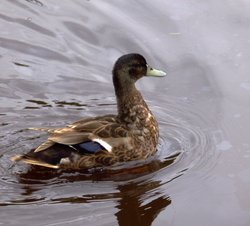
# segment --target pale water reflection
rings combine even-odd
[[[249,191],[250,157],[249,128],[250,102],[249,57],[250,41],[249,18],[250,4],[247,0],[231,1],[144,1],[140,0],[120,2],[113,0],[80,1],[7,0],[1,2],[0,23],[1,28],[0,37],[0,188],[0,225],[144,225],[245,226],[250,225],[250,195]],[[116,108],[111,78],[111,67],[118,56],[130,52],[139,52],[147,58],[149,64],[168,71],[168,76],[164,80],[145,78],[137,84],[159,121],[161,135],[157,155],[145,162],[138,162],[115,168],[110,168],[102,171],[82,172],[55,171],[21,165],[13,165],[9,158],[16,153],[23,153],[33,148],[46,138],[44,134],[30,132],[27,128],[32,127],[61,126],[83,117],[115,112]]]

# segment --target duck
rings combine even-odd
[[[12,156],[11,160],[15,162],[20,162],[56,169],[71,169],[75,170],[82,169],[100,168],[113,166],[136,160],[145,160],[156,153],[159,136],[159,129],[157,121],[141,94],[134,84],[143,77],[163,77],[167,74],[164,71],[155,69],[149,66],[143,56],[137,53],[129,53],[118,58],[113,67],[112,73],[113,83],[117,104],[117,114],[113,114],[84,118],[60,128],[29,128],[31,129],[48,133],[48,138],[42,144],[25,154]]]

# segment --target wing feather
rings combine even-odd
[[[48,140],[46,141],[37,147],[34,151],[34,152],[38,152],[46,149],[54,145],[56,143],[54,141]]]
[[[105,149],[109,152],[111,152],[113,148],[120,145],[124,145],[128,147],[131,146],[131,139],[130,134],[131,135],[127,129],[122,127],[119,123],[118,124],[114,115],[107,115],[107,116],[82,119],[71,124],[65,127],[56,129],[40,129],[43,131],[48,131],[49,135],[48,140],[39,146],[34,152],[38,152],[46,149],[50,147],[56,143],[68,145],[73,145],[89,141],[94,141],[100,144]]]

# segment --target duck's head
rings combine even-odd
[[[139,79],[144,76],[148,76],[161,77],[166,75],[166,73],[160,70],[157,70],[150,67],[147,63],[145,59],[142,55],[135,53],[130,53],[132,54],[127,54],[120,57],[116,62],[113,69],[113,78],[114,86],[117,87],[122,88],[119,86],[128,86],[133,84]]]

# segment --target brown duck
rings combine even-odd
[[[113,68],[113,82],[117,101],[118,115],[107,115],[82,119],[62,128],[49,129],[45,128],[34,128],[32,129],[48,132],[49,136],[47,140],[35,149],[26,154],[13,156],[12,161],[21,161],[30,164],[53,168],[88,169],[95,167],[111,166],[123,162],[134,160],[145,159],[155,153],[159,135],[159,131],[157,121],[148,107],[141,94],[135,87],[135,82],[144,76],[166,76],[165,72],[149,67],[144,57],[138,54],[128,54],[120,57],[116,62]]]

